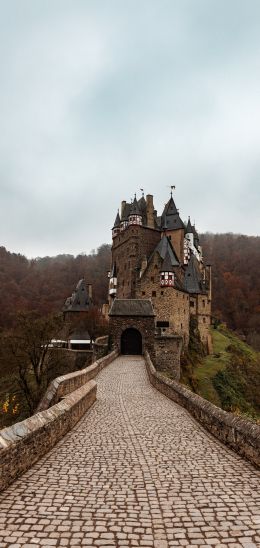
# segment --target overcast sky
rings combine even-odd
[[[260,0],[0,0],[0,193],[0,244],[10,250],[23,253],[30,257],[37,256],[86,252],[111,240],[111,230],[121,200],[141,195],[140,188],[153,195],[159,214],[169,196],[169,185],[175,184],[174,198],[184,221],[190,214],[200,232],[236,232],[254,235],[259,234],[260,153]]]

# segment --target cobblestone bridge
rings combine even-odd
[[[200,547],[260,547],[260,503],[259,474],[252,466],[227,449],[205,432],[185,411],[156,391],[148,382],[143,359],[139,357],[119,357],[98,376],[98,400],[77,426],[47,455],[2,494],[0,498],[0,546],[89,546],[124,547],[135,546],[164,548],[173,546]]]

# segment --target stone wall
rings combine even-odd
[[[0,433],[0,490],[4,489],[20,475],[30,468],[35,462],[52,448],[78,421],[92,405],[96,399],[96,382],[92,380],[71,394],[66,396],[63,401],[55,405],[50,409],[46,410],[10,427],[3,429]]]
[[[167,372],[172,374],[177,382],[180,378],[180,357],[183,341],[181,337],[172,335],[165,335],[161,336],[155,336],[155,357],[156,369],[162,372]]]
[[[169,329],[167,329],[167,334],[177,334],[183,337],[184,345],[187,346],[189,341],[189,317],[190,311],[189,298],[188,294],[173,287],[161,287],[160,282],[159,257],[157,253],[156,253],[138,283],[137,288],[137,298],[151,299],[156,316],[156,321],[169,321]]]
[[[198,395],[193,393],[182,385],[165,377],[161,373],[156,372],[148,353],[145,353],[146,366],[149,378],[152,385],[163,394],[188,410],[192,416],[220,441],[228,446],[242,456],[250,461],[256,466],[260,467],[260,425],[228,413],[202,398]]]
[[[106,334],[106,336],[98,337],[95,341],[93,345],[93,361],[96,361],[103,357],[107,355],[109,348],[109,338]]]
[[[79,388],[94,378],[102,369],[116,358],[118,354],[117,352],[113,352],[98,360],[86,368],[79,371],[76,371],[67,375],[58,377],[51,382],[45,394],[37,408],[37,412],[45,410],[59,402],[63,397]]]
[[[117,298],[136,298],[136,285],[138,278],[139,271],[137,270],[141,263],[142,258],[145,256],[149,257],[155,247],[160,240],[161,236],[160,231],[146,227],[137,225],[135,226],[130,226],[113,239],[112,254],[112,263],[116,263],[117,267]]]
[[[141,333],[142,337],[143,353],[147,350],[151,356],[155,359],[154,348],[154,340],[155,330],[154,317],[122,316],[110,316],[109,325],[110,336],[112,341],[112,348],[120,354],[121,348],[121,336],[124,331],[129,328],[135,328]]]

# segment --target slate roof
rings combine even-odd
[[[72,293],[71,297],[67,298],[63,310],[65,312],[87,311],[92,305],[92,300],[89,296],[88,289],[84,277],[77,283],[76,290]]]
[[[164,223],[168,230],[186,229],[185,228],[185,226],[179,215],[179,213],[177,209],[174,201],[172,197],[171,197],[164,209],[162,217],[162,223]]]
[[[114,227],[112,228],[116,228],[120,227],[120,221],[121,223],[119,212],[118,210],[117,215],[114,223]]]
[[[109,277],[113,278],[117,278],[117,270],[116,263],[114,263],[111,270],[111,276]]]
[[[202,278],[199,268],[199,264],[197,258],[192,254],[186,270],[185,272],[184,285],[184,289],[190,293],[204,293],[205,289]]]
[[[160,271],[163,272],[171,272],[173,267],[172,268],[172,263],[170,255],[168,251],[167,251],[166,255],[163,261]]]
[[[133,204],[126,203],[124,208],[122,212],[122,216],[121,221],[127,221],[128,219],[128,217],[130,213],[131,205]]]
[[[132,204],[131,203],[130,214],[133,215],[140,215],[140,216],[142,215],[136,198],[136,195]]]
[[[87,341],[92,339],[91,338],[87,330],[76,330],[70,334],[68,338],[70,340],[83,340]]]
[[[179,261],[171,243],[168,238],[164,235],[161,239],[160,241],[157,245],[150,259],[151,259],[154,254],[154,253],[158,252],[162,260],[164,260],[168,252],[170,259],[172,268],[174,266],[179,266]]]
[[[193,228],[190,221],[190,217],[189,216],[187,225],[186,227],[185,234],[191,233],[195,232],[193,230]]]
[[[154,317],[155,315],[152,304],[150,300],[142,299],[115,299],[109,312],[109,316],[135,316],[150,317]]]

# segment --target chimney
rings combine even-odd
[[[147,226],[150,228],[155,228],[154,223],[154,212],[153,197],[152,195],[148,195],[146,196],[147,212]]]
[[[124,210],[126,205],[126,201],[122,201],[121,204],[121,217],[120,215],[121,219],[122,220]]]

